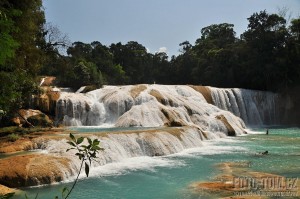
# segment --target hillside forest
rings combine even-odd
[[[66,34],[62,33],[54,24],[46,23],[42,0],[0,0],[0,115],[8,115],[20,108],[27,108],[30,97],[34,94],[40,92],[38,88],[40,77],[45,76],[56,76],[56,85],[77,89],[85,85],[91,85],[95,88],[99,88],[105,85],[121,85],[145,83],[150,84],[185,84],[206,85],[218,87],[233,87],[281,92],[291,88],[296,88],[300,86],[300,17],[288,19],[286,12],[268,13],[266,10],[255,12],[248,18],[248,28],[239,36],[234,30],[234,25],[229,23],[213,24],[204,28],[199,27],[199,38],[193,43],[184,41],[178,45],[179,55],[169,57],[167,53],[159,52],[153,53],[147,52],[146,47],[135,41],[130,41],[126,43],[116,42],[109,45],[104,45],[99,41],[94,41],[90,43],[85,43],[78,41],[70,42]]]

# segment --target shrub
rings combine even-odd
[[[10,142],[14,142],[20,138],[19,135],[12,133],[13,134],[9,134],[7,137]]]

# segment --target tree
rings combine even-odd
[[[176,76],[175,81],[178,84],[185,84],[194,83],[194,79],[195,80],[192,76],[192,71],[196,66],[197,61],[195,55],[194,51],[192,49],[192,45],[187,41],[185,41],[181,43],[178,45],[182,47],[179,51],[183,53],[179,55],[176,57],[177,58],[172,60],[172,67]]]
[[[45,50],[45,53],[50,54],[54,53],[59,56],[64,53],[64,50],[68,48],[71,44],[71,43],[67,35],[62,33],[57,26],[54,25],[48,22],[47,24],[46,22],[42,28],[42,33],[44,37],[44,42],[41,47],[44,52]]]
[[[249,76],[257,78],[250,79],[251,88],[257,89],[270,90],[274,90],[279,87],[282,78],[285,78],[282,76],[285,65],[285,48],[287,41],[288,36],[288,32],[285,25],[287,21],[282,17],[281,17],[276,14],[269,14],[265,11],[261,11],[260,13],[255,13],[248,18],[249,23],[248,30],[244,32],[241,36],[242,40],[244,40],[249,48],[249,53],[252,57],[250,59],[255,61],[250,64],[254,64],[255,67],[249,65],[248,67],[252,67]]]
[[[294,38],[295,42],[296,40],[298,44],[300,41],[300,17],[297,19],[292,19],[291,22],[290,30],[291,34]]]
[[[84,59],[88,61],[92,60],[91,59],[92,47],[90,44],[86,44],[82,42],[74,42],[67,50],[67,54],[74,59],[78,60],[80,59]]]
[[[43,52],[40,47],[44,40],[42,32],[42,28],[45,22],[45,18],[44,13],[42,6],[42,0],[27,0],[23,1],[15,0],[10,0],[7,6],[20,11],[21,14],[12,18],[16,26],[18,31],[12,33],[12,37],[20,44],[15,54],[15,58],[10,62],[10,67],[16,67],[21,68],[26,71],[29,75],[33,76],[33,77],[37,75],[42,64],[44,60]]]
[[[229,44],[234,43],[236,39],[235,36],[236,33],[235,32],[233,29],[234,25],[233,24],[223,23],[221,24],[215,24],[205,27],[201,29],[201,38],[196,41],[196,44],[201,44],[201,42],[208,41],[213,45],[219,47],[217,48],[222,48]]]
[[[286,46],[287,50],[287,54],[285,58],[287,63],[283,81],[282,82],[284,89],[300,86],[300,17],[291,20],[291,24],[289,28],[290,34],[290,38],[289,36],[287,44]]]
[[[36,89],[35,78],[41,65],[43,58],[41,49],[39,47],[40,41],[44,39],[41,36],[41,27],[45,21],[44,17],[44,13],[42,9],[42,0],[28,0],[24,1],[10,0],[11,1],[4,0],[0,2],[0,49],[0,89],[1,93],[0,100],[0,110],[5,111],[6,117],[1,118],[7,118],[18,109],[25,106],[30,102],[29,97]]]
[[[234,69],[233,61],[236,54],[231,50],[238,40],[235,36],[235,32],[233,28],[233,24],[222,23],[220,24],[215,24],[205,27],[201,29],[201,37],[196,40],[196,44],[192,49],[192,53],[195,58],[194,65],[192,69],[192,77],[195,83],[199,83],[208,85],[217,86],[228,87],[233,85],[234,80],[233,67]]]
[[[12,17],[19,15],[20,15],[20,12],[16,10],[12,9],[7,9],[2,7],[1,3],[0,2],[1,7],[0,8],[0,66],[3,67],[7,60],[13,58],[15,54],[15,51],[19,45],[17,41],[12,37],[12,33],[17,31],[17,29],[12,19]],[[7,2],[7,1],[3,1],[2,4],[8,3]]]
[[[151,69],[151,57],[147,52],[146,48],[142,45],[137,42],[133,41],[129,41],[128,43],[124,45],[120,43],[110,45],[110,50],[114,56],[113,55],[114,61],[114,63],[117,64],[121,65],[126,74],[129,78],[127,83],[132,84],[141,83],[145,83],[149,82],[148,77],[149,72]]]

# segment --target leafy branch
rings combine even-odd
[[[93,140],[87,137],[88,138],[82,137],[80,137],[76,139],[74,135],[70,133],[69,138],[70,136],[71,141],[66,142],[72,147],[66,150],[67,152],[71,150],[76,150],[78,151],[74,154],[81,160],[80,168],[77,176],[70,190],[69,190],[65,187],[62,192],[62,198],[67,199],[71,193],[75,186],[79,178],[81,171],[83,167],[83,164],[85,164],[85,173],[88,178],[89,174],[90,168],[92,164],[92,161],[95,161],[96,156],[99,151],[104,149],[99,146],[100,142],[97,138]],[[86,145],[82,144],[85,139],[87,139],[88,145]],[[65,197],[64,198],[65,193],[67,193]]]

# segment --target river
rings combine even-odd
[[[71,198],[76,199],[82,198],[97,199],[101,198],[106,199],[124,198],[125,199],[141,199],[139,198],[152,199],[156,198],[171,199],[177,198],[179,199],[214,198],[217,196],[204,195],[200,192],[195,192],[189,187],[192,183],[200,181],[212,181],[214,177],[220,173],[220,170],[215,167],[216,164],[224,162],[239,162],[248,161],[250,170],[277,174],[286,177],[295,178],[300,177],[300,128],[273,128],[269,127],[269,135],[265,135],[266,128],[255,128],[250,130],[256,133],[243,136],[222,138],[203,142],[204,143],[202,147],[188,149],[176,154],[160,157],[147,157],[147,156],[128,158],[118,162],[111,163],[101,166],[92,168],[90,177],[87,178],[82,176],[72,193]],[[61,195],[61,190],[65,187],[71,187],[72,182],[65,182],[53,185],[48,185],[23,189],[24,192],[16,198],[24,198],[25,192],[31,199],[38,193],[38,198],[51,199],[56,195]],[[268,155],[262,156],[257,154],[264,151],[269,151]]]

